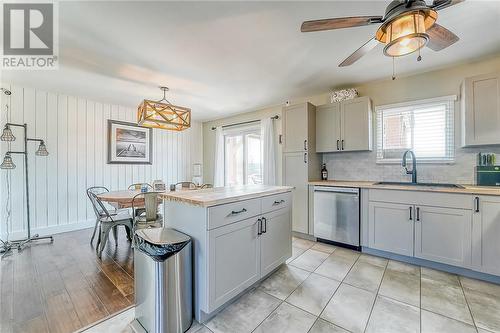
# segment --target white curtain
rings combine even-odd
[[[224,187],[224,138],[221,126],[216,127],[215,151],[214,178],[214,187]]]
[[[272,120],[269,116],[261,120],[261,147],[263,170],[263,185],[276,185],[276,161],[275,146],[274,125]]]

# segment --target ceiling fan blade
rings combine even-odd
[[[460,39],[452,32],[440,25],[435,23],[430,29],[426,31],[429,36],[429,41],[427,45],[430,48],[435,51],[439,51],[455,43]]]
[[[371,39],[359,48],[341,63],[340,62],[339,67],[343,67],[351,65],[378,45],[379,42],[374,37]]]
[[[362,26],[384,22],[382,16],[360,16],[358,17],[350,17],[338,18],[326,19],[307,21],[303,22],[301,26],[301,32],[310,32],[328,30],[339,29],[353,27]]]
[[[434,0],[431,6],[430,6],[432,9],[439,10],[446,8],[451,6],[465,1],[466,0]]]

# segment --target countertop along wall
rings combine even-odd
[[[46,157],[35,156],[36,143],[28,143],[30,208],[33,233],[46,234],[74,230],[94,226],[95,216],[85,191],[89,186],[105,186],[111,190],[125,189],[132,183],[162,179],[167,185],[178,181],[191,180],[192,164],[202,162],[202,124],[194,121],[190,129],[180,132],[153,129],[153,165],[125,165],[107,164],[107,120],[112,119],[131,122],[135,122],[136,112],[135,107],[126,107],[96,102],[80,97],[71,96],[3,83],[1,86],[12,91],[10,98],[1,93],[0,100],[1,113],[0,124],[2,129],[5,122],[5,104],[9,105],[9,121],[17,123],[28,123],[28,137],[37,137],[45,140],[50,155]],[[10,240],[26,237],[26,216],[24,182],[24,164],[22,155],[14,155],[13,160],[17,167],[13,171],[0,170],[0,237],[5,240],[6,232],[7,176],[11,185],[11,200],[8,206],[12,213],[9,223]],[[12,128],[17,140],[11,143],[11,150],[21,150],[23,145],[22,129]],[[2,160],[8,147],[8,143],[2,142],[0,148]]]
[[[460,88],[464,78],[476,75],[500,71],[500,55],[495,57],[421,74],[398,78],[393,81],[389,78],[385,80],[370,82],[356,87],[361,96],[369,96],[373,103],[373,110],[377,106],[450,95],[457,95],[457,100],[455,104],[455,141],[456,151],[455,164],[417,164],[418,180],[424,182],[444,182],[470,184],[474,184],[474,167],[476,163],[476,155],[479,151],[500,154],[500,147],[461,148]],[[397,181],[410,181],[412,176],[404,174],[403,169],[400,164],[376,164],[376,117],[374,113],[373,122],[374,147],[372,152],[340,153],[329,153],[323,155],[323,162],[327,164],[330,179],[342,180]]]

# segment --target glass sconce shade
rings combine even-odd
[[[16,165],[14,164],[10,154],[8,153],[5,154],[2,164],[0,165],[0,169],[15,169]]]
[[[3,130],[1,137],[0,135],[0,140],[3,141],[15,141],[16,139],[11,130],[9,126],[7,125],[6,125]]]
[[[36,150],[35,155],[40,156],[48,156],[49,154],[49,152],[47,151],[45,143],[42,141],[39,146],[37,152]]]

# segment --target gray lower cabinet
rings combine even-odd
[[[264,233],[260,236],[261,246],[261,275],[264,276],[268,274],[285,261],[292,256],[291,235],[290,231],[291,229],[291,213],[289,209],[282,209],[266,214],[263,218]]]
[[[260,268],[261,248],[261,240],[258,234],[258,218],[252,218],[209,231],[209,303],[212,310],[222,305],[234,297],[259,280],[261,276]]]
[[[490,196],[478,196],[473,198],[475,202],[475,207],[473,215],[473,226],[472,230],[473,244],[472,248],[473,254],[472,265],[474,269],[491,274],[500,275],[500,197]]]
[[[414,238],[413,213],[413,205],[397,203],[377,202],[371,201],[369,204],[369,211],[368,215],[369,225],[368,231],[369,235],[369,247],[380,250],[408,256],[413,256],[413,242]]]
[[[471,242],[472,214],[471,210],[425,206],[416,206],[414,219],[415,227],[415,257],[462,267],[469,267],[471,263]]]

